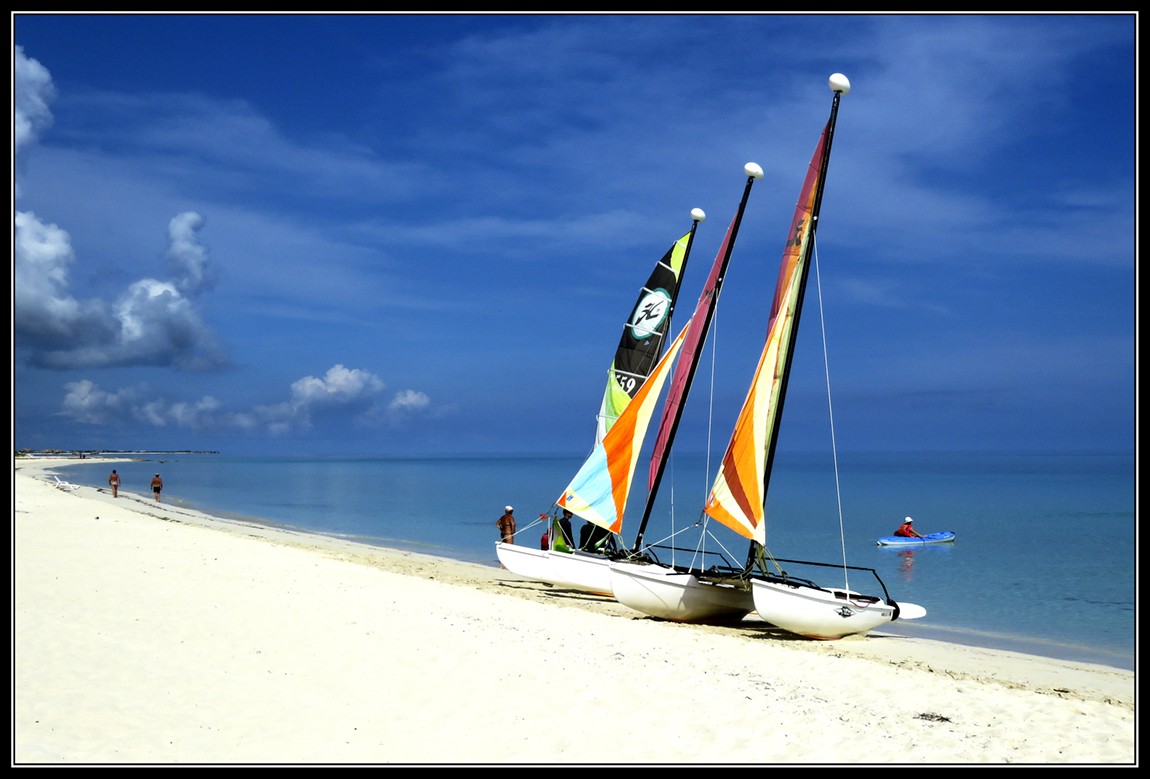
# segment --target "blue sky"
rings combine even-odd
[[[717,317],[718,363],[701,371],[691,407],[714,404],[714,445],[721,449],[759,353],[784,240],[801,181],[831,105],[828,75],[848,75],[823,202],[818,251],[837,446],[842,450],[1134,450],[1136,404],[1136,15],[578,15],[17,15],[13,17],[14,141],[14,444],[16,448],[209,449],[232,453],[584,453],[590,445],[605,374],[624,319],[653,264],[689,226],[692,207],[706,211],[686,273],[677,322],[691,309],[742,192],[748,160],[766,170],[751,195]],[[828,438],[819,302],[808,295],[780,446],[820,450]],[[700,412],[683,423],[684,446],[702,449],[707,423]]]

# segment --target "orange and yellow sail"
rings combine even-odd
[[[806,264],[810,256],[809,245],[813,239],[828,132],[831,126],[828,122],[812,158],[796,208],[789,237],[784,249],[770,317],[765,345],[731,439],[704,509],[706,514],[739,534],[761,544],[765,543],[764,515],[766,459],[781,416],[781,404],[789,356],[793,348]]]

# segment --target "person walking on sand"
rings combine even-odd
[[[156,473],[151,482],[151,488],[157,502],[161,502],[161,491],[163,487],[163,482],[159,473]]]
[[[510,544],[514,544],[514,536],[516,528],[516,523],[513,514],[514,510],[512,506],[506,505],[504,514],[497,520],[497,526],[500,532],[502,542]]]
[[[120,477],[118,474],[116,469],[113,469],[108,479],[108,483],[112,490],[113,498],[118,497],[118,488],[120,484]]]
[[[903,537],[924,538],[913,527],[913,520],[910,516],[904,518],[904,521],[894,533],[895,536]]]

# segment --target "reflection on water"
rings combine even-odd
[[[899,566],[899,570],[902,575],[901,577],[903,581],[910,581],[912,578],[915,554],[916,550],[910,549],[906,549],[899,552],[899,557],[902,558]]]
[[[892,577],[905,584],[912,582],[917,577],[927,576],[926,584],[930,586],[932,578],[936,584],[944,577],[948,579],[957,573],[948,559],[954,551],[955,544],[940,544],[909,547],[875,546],[879,558],[877,568],[882,572],[898,574]]]

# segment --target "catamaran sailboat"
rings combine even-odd
[[[643,287],[626,323],[613,360],[597,420],[595,445],[586,461],[557,504],[614,534],[619,532],[635,463],[655,404],[682,340],[677,338],[667,350],[663,349],[681,282],[698,225],[707,218],[701,209],[692,209],[692,229],[676,241],[656,265]],[[499,542],[496,547],[498,559],[506,569],[533,580],[610,596],[609,560],[602,548],[580,549],[561,530],[557,518],[541,514],[540,519],[550,524],[547,549]],[[626,462],[631,470],[607,469],[608,460],[613,463]]]
[[[835,73],[828,81],[834,95],[831,114],[810,163],[784,250],[770,316],[767,338],[745,402],[703,511],[706,519],[713,519],[751,541],[746,567],[689,568],[639,560],[614,565],[610,568],[613,593],[619,602],[644,613],[670,620],[693,622],[739,620],[753,609],[765,621],[790,632],[813,638],[832,639],[865,632],[893,620],[925,616],[922,606],[895,603],[874,570],[841,565],[845,580],[851,571],[871,571],[883,595],[865,595],[848,587],[823,587],[809,579],[790,576],[779,564],[829,565],[774,558],[766,547],[764,516],[766,496],[815,236],[840,98],[851,90],[847,78]],[[682,401],[670,395],[664,419],[680,412],[669,404]],[[642,553],[637,540],[636,557]],[[656,458],[666,454],[657,448]]]

